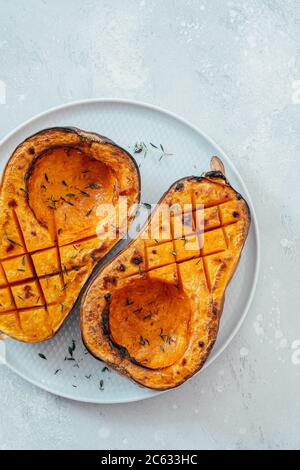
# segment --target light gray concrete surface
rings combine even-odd
[[[300,146],[300,0],[294,0],[41,0],[0,0],[0,80],[6,84],[6,104],[0,104],[0,137],[28,118],[52,106],[83,98],[104,97],[134,98],[163,106],[187,118],[213,137],[228,153],[240,171],[253,197],[259,220],[262,242],[262,265],[256,297],[241,331],[224,354],[212,366],[182,388],[147,402],[116,406],[95,406],[79,404],[52,396],[30,385],[2,366],[0,370],[0,449],[57,449],[61,448],[108,449],[184,449],[188,448],[203,449],[283,449],[300,447],[300,271],[299,158]],[[4,91],[0,85],[0,103],[4,102]]]

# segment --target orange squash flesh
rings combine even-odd
[[[141,385],[154,389],[163,390],[178,386],[201,369],[214,345],[223,308],[226,288],[237,267],[250,225],[250,213],[246,202],[230,185],[221,173],[213,171],[199,178],[191,177],[176,182],[164,196],[137,237],[119,254],[102,268],[88,289],[81,305],[81,325],[83,341],[93,355]],[[169,219],[158,216],[163,205],[177,207]],[[184,205],[187,212],[183,218],[180,212]],[[153,237],[153,227],[158,230]],[[180,230],[184,230],[184,235],[180,234]]]
[[[120,195],[127,195],[129,207],[139,202],[140,182],[139,172],[134,161],[128,153],[106,138],[74,128],[53,128],[41,132],[29,138],[16,149],[6,167],[1,185],[0,206],[0,331],[15,339],[27,342],[37,342],[53,337],[71,311],[81,291],[97,262],[105,256],[118,241],[97,230],[101,218],[97,213],[98,205],[108,203],[116,206]],[[127,220],[119,220],[117,230],[121,231],[133,217],[132,213]]]

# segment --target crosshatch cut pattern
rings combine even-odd
[[[79,130],[66,128],[56,128],[43,131],[28,139],[16,149],[6,168],[1,189],[0,208],[0,330],[12,337],[27,342],[36,342],[53,337],[74,305],[82,288],[98,261],[102,259],[119,240],[110,236],[110,229],[98,230],[101,217],[98,213],[98,206],[109,204],[117,210],[120,194],[127,196],[129,207],[139,202],[139,175],[135,163],[129,154],[105,138]],[[124,224],[131,221],[133,213],[119,216],[117,230],[121,231]]]
[[[196,263],[203,263],[205,277],[208,288],[212,291],[217,268],[213,266],[217,259],[220,265],[223,258],[230,254],[233,244],[240,243],[234,236],[236,225],[243,226],[241,207],[244,211],[244,201],[230,188],[226,188],[222,179],[216,180],[214,191],[210,190],[209,199],[205,201],[206,193],[204,178],[199,178],[199,182],[202,181],[199,192],[192,190],[191,186],[196,184],[194,180],[182,188],[177,184],[181,199],[184,190],[184,204],[179,204],[174,193],[173,200],[168,202],[174,207],[178,206],[178,215],[171,210],[169,217],[163,218],[154,212],[149,224],[143,229],[130,249],[131,259],[125,251],[124,256],[124,265],[120,254],[118,270],[120,279],[124,279],[140,275],[151,277],[151,272],[162,268],[173,273],[177,283],[180,283],[180,265],[195,260]],[[109,278],[105,282],[107,286],[111,282]]]

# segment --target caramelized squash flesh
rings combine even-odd
[[[123,345],[133,359],[144,366],[155,369],[172,365],[182,356],[187,346],[188,329],[191,315],[191,307],[187,296],[173,285],[159,280],[148,281],[144,279],[136,279],[125,287],[115,290],[111,299],[109,321],[109,327],[112,339],[116,345]]]
[[[136,238],[110,262],[103,267],[88,289],[81,306],[81,322],[82,336],[88,350],[96,357],[143,386],[163,390],[178,386],[200,370],[208,357],[216,339],[227,287],[237,267],[250,225],[250,213],[246,202],[231,186],[220,171],[212,171],[199,178],[195,177],[186,178],[175,183],[163,197]]]
[[[29,138],[16,149],[8,163],[2,180],[0,200],[0,331],[13,338],[27,342],[37,342],[53,337],[71,311],[81,291],[97,262],[103,258],[118,241],[118,233],[133,219],[133,212],[118,221],[115,238],[101,226],[102,214],[97,210],[103,204],[109,204],[113,207],[117,207],[120,195],[127,195],[129,206],[133,206],[139,201],[140,187],[139,172],[134,161],[128,153],[107,139],[96,134],[69,128],[53,128],[41,132]]]

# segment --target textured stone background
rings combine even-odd
[[[300,139],[300,2],[296,0],[84,0],[0,0],[0,137],[28,118],[54,105],[83,98],[102,97],[134,98],[163,106],[184,116],[214,138],[232,158],[252,193],[259,219],[262,239],[262,265],[258,290],[247,319],[238,335],[224,354],[212,366],[182,388],[147,402],[116,406],[96,406],[77,404],[50,395],[26,383],[4,367],[0,366],[0,449],[23,448],[163,449],[208,448],[237,449],[300,448],[300,270],[299,161]],[[3,82],[6,84],[6,105],[4,98]]]

